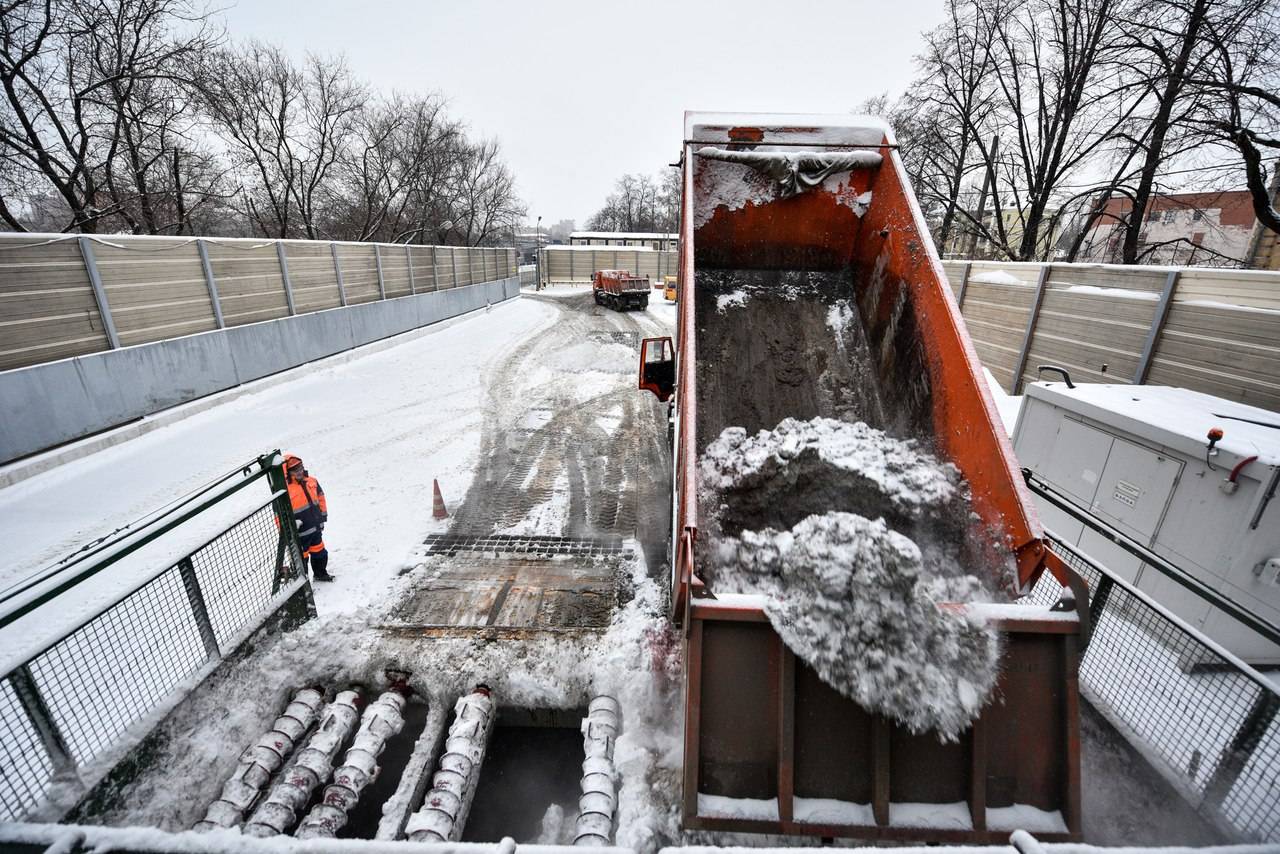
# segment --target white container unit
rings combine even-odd
[[[1088,384],[1069,389],[1064,383],[1034,383],[1026,389],[1013,440],[1019,461],[1078,505],[1266,622],[1280,623],[1280,414],[1173,387]],[[1035,500],[1046,527],[1139,588],[1241,658],[1255,665],[1280,665],[1280,648],[1039,496]],[[1215,428],[1223,434],[1210,454],[1208,435]]]

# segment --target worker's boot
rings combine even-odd
[[[327,572],[328,557],[327,550],[323,550],[311,556],[311,566],[314,580],[320,582],[332,582],[336,578]]]

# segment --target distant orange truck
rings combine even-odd
[[[624,270],[599,270],[593,274],[593,290],[596,303],[600,305],[606,305],[618,311],[625,311],[632,308],[643,309],[647,307],[650,289],[648,276],[635,276]]]

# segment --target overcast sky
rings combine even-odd
[[[353,70],[379,90],[438,91],[448,98],[452,115],[469,123],[475,134],[499,138],[532,218],[542,215],[544,227],[566,217],[581,224],[599,206],[617,178],[627,172],[655,173],[678,157],[684,110],[847,112],[864,99],[886,91],[899,94],[910,78],[922,31],[942,22],[944,0],[827,0],[782,0],[595,2],[426,1],[240,0],[224,12],[231,38],[256,38],[279,44],[299,57],[307,51],[345,54]]]

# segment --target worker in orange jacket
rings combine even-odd
[[[298,537],[304,560],[309,560],[314,580],[326,582],[333,581],[334,577],[327,572],[328,556],[322,537],[323,526],[327,520],[327,502],[323,490],[316,479],[308,474],[301,459],[294,455],[286,455],[285,464],[287,488],[295,520],[298,526]]]

